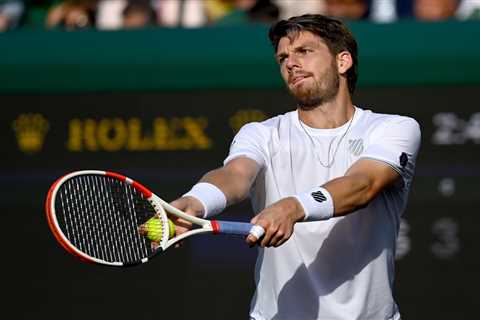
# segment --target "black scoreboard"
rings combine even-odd
[[[292,110],[293,100],[282,90],[211,90],[148,93],[49,94],[2,94],[1,141],[4,149],[0,174],[2,212],[7,218],[3,232],[7,252],[17,262],[8,266],[7,285],[19,300],[29,299],[30,308],[16,310],[24,316],[49,317],[54,310],[65,319],[131,317],[157,320],[156,304],[160,302],[170,304],[170,318],[246,319],[253,286],[253,266],[256,252],[237,240],[214,241],[208,236],[189,239],[183,248],[170,253],[168,259],[159,259],[139,268],[122,271],[81,265],[63,252],[49,233],[44,217],[43,202],[50,183],[57,177],[69,171],[83,169],[114,170],[141,181],[167,200],[172,200],[184,192],[207,171],[221,165],[233,136],[243,124]],[[414,117],[422,127],[422,144],[417,162],[417,171],[398,239],[396,289],[395,293],[404,319],[462,319],[474,316],[480,260],[476,232],[480,208],[480,108],[477,97],[479,86],[417,86],[360,88],[353,99],[358,106],[378,112],[402,114]],[[234,219],[247,220],[253,214],[247,201],[227,210]],[[182,300],[165,297],[154,286],[163,277],[169,277],[172,295]],[[205,310],[203,305],[213,305],[215,310]],[[175,273],[185,275],[176,281]]]

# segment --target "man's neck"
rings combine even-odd
[[[354,107],[349,94],[340,94],[340,90],[339,93],[333,100],[326,102],[311,109],[305,110],[298,108],[299,119],[309,127],[323,129],[328,129],[340,127],[351,119],[354,113]]]

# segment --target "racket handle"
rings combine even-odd
[[[226,234],[233,235],[246,236],[250,234],[252,229],[254,225],[250,223],[240,222],[222,221],[215,220],[211,221],[214,233]]]

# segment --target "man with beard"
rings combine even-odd
[[[307,319],[400,319],[400,314],[392,294],[396,237],[414,173],[415,161],[420,143],[420,127],[414,119],[398,115],[379,114],[353,105],[352,98],[357,78],[357,44],[351,33],[342,22],[320,15],[304,15],[277,22],[271,27],[269,35],[282,76],[289,90],[298,102],[296,110],[258,123],[251,123],[244,126],[235,137],[222,167],[209,172],[188,192],[171,204],[193,215],[208,217],[220,212],[227,206],[240,201],[250,195],[256,214],[250,222],[264,229],[264,235],[254,232],[246,238],[247,244],[260,246],[256,267],[256,291],[251,303],[250,318],[258,320],[271,319],[284,320]],[[183,233],[189,226],[185,222],[176,220],[176,233]]]

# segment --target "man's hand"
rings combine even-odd
[[[293,197],[289,197],[280,200],[263,210],[251,220],[251,223],[261,226],[265,229],[265,234],[258,244],[258,240],[258,239],[251,235],[248,236],[246,240],[250,246],[257,244],[263,247],[278,247],[288,240],[293,232],[294,224],[298,221],[302,221],[304,217],[304,213],[303,208],[297,199]]]
[[[200,217],[203,216],[204,209],[201,202],[195,198],[190,196],[185,196],[187,197],[182,197],[177,199],[170,203],[173,206],[186,213],[196,217]],[[168,217],[174,222],[175,226],[175,235],[179,235],[186,232],[192,228],[192,223],[184,220],[173,215]]]

